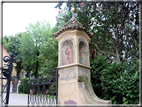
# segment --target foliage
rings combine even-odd
[[[14,62],[18,65],[16,66],[17,70],[17,75],[19,78],[19,75],[22,69],[27,72],[27,76],[32,70],[34,77],[38,76],[38,73],[40,73],[48,69],[48,68],[52,68],[57,67],[58,61],[58,43],[53,34],[58,31],[58,27],[54,26],[56,27],[51,28],[51,25],[46,21],[44,20],[40,22],[38,21],[34,24],[30,23],[28,27],[26,28],[26,32],[24,32],[11,36],[4,36],[3,39],[3,44],[4,48],[8,51],[6,52],[11,53],[12,50],[16,51],[15,52],[16,57],[15,55]]]
[[[52,94],[50,95],[55,95],[56,93],[56,84],[52,84],[48,87],[50,88],[47,88],[47,93]]]
[[[60,13],[56,16],[56,25],[58,28],[59,29],[67,22],[71,19],[72,15],[72,13],[67,11],[67,7],[66,7],[62,10],[57,11]]]
[[[29,79],[27,78],[22,78],[21,83],[18,87],[18,92],[21,93],[28,93],[28,83]]]
[[[139,42],[138,23],[138,13],[139,9],[138,4],[137,2],[95,2],[91,1],[93,2],[73,3],[76,9],[75,13],[78,17],[77,16],[77,20],[83,24],[86,30],[87,29],[92,35],[92,39],[90,43],[91,49],[92,50],[96,50],[105,55],[109,59],[114,62],[124,62],[125,60],[126,59],[131,58],[132,55],[138,58],[139,57],[138,53],[139,47]],[[70,4],[65,11],[64,9],[58,16],[57,19],[57,24],[61,26],[64,23],[62,22],[68,20],[72,17],[70,12],[67,16],[66,14],[70,8]]]
[[[54,68],[57,67],[58,63],[58,43],[56,39],[53,34],[54,33],[58,30],[56,27],[53,27],[51,31],[50,35],[48,35],[48,38],[47,36],[45,41],[43,41],[43,46],[42,44],[40,48],[40,52],[41,54],[39,56],[40,62],[42,63],[40,71],[41,70],[42,72],[50,68]]]
[[[12,53],[12,51],[13,49],[15,53],[14,62],[15,64],[16,62],[16,66],[17,76],[19,79],[19,75],[22,69],[21,62],[22,64],[22,59],[20,50],[20,46],[21,42],[20,43],[21,35],[23,33],[18,33],[20,34],[17,34],[13,36],[4,36],[3,39],[3,45],[7,52],[10,54]]]
[[[29,73],[31,70],[33,73],[33,75],[35,75],[36,78],[40,70],[41,72],[49,67],[46,66],[53,64],[55,63],[53,62],[55,58],[56,60],[57,58],[57,42],[56,42],[54,37],[53,36],[53,32],[54,30],[52,29],[50,24],[44,20],[41,22],[37,22],[34,24],[30,24],[28,28],[27,26],[27,31],[24,33],[23,34],[21,40],[21,47],[22,61],[22,65],[25,71],[27,71]],[[52,53],[55,52],[55,55]],[[58,64],[56,63],[54,64],[56,65]]]
[[[93,88],[97,96],[103,96],[101,82],[101,78],[100,80],[101,75],[101,71],[103,71],[103,69],[107,68],[108,64],[108,63],[105,56],[99,56],[99,54],[95,60],[90,60],[90,65],[92,68],[90,72],[91,72],[91,80]]]
[[[137,63],[130,62],[124,63],[126,62],[118,63],[111,63],[106,60],[106,56],[104,56],[98,55],[98,56],[95,60],[91,60],[91,64],[92,68],[91,73],[91,81],[93,85],[94,92],[96,93],[98,97],[105,99],[109,99],[112,100],[113,104],[117,103],[118,104],[126,103],[127,102],[129,104],[138,104],[139,102],[139,86],[138,71],[139,73],[138,61],[136,61]],[[124,98],[126,98],[125,100],[124,102]]]
[[[55,93],[56,91],[56,84],[52,84],[51,87],[52,93]]]
[[[42,97],[44,97],[47,98],[45,97],[52,98],[56,98],[56,96],[50,95],[42,95]]]
[[[21,42],[21,49],[20,47],[22,58],[22,65],[24,70],[27,71],[28,74],[31,70],[32,71],[35,73],[36,65],[37,59],[36,61],[37,58],[35,46],[31,39],[32,39],[30,35],[29,37],[27,33],[23,33],[22,35]]]
[[[125,97],[123,97],[123,100],[124,104],[128,104],[128,102],[127,102]]]
[[[23,87],[21,83],[18,87],[18,93],[23,93]]]

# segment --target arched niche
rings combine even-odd
[[[73,38],[69,37],[65,38],[62,42],[61,45],[60,49],[61,47],[60,56],[60,65],[65,65],[74,63],[75,59],[75,54],[74,49],[75,51],[74,47],[75,49],[74,42]]]
[[[88,55],[89,51],[87,45],[87,44],[83,38],[80,38],[78,44],[79,54],[79,58],[78,56],[79,60],[79,63],[86,65],[90,64],[88,62]]]

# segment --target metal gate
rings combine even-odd
[[[28,88],[29,88],[28,91],[28,105],[50,105],[48,104],[54,105],[58,104],[58,99],[57,101],[58,97],[58,72],[57,68],[53,68],[49,69],[45,71],[36,78],[32,79],[31,77],[31,73],[29,77]]]
[[[12,50],[13,53],[9,56],[11,57],[7,56],[3,56],[5,57],[3,59],[4,63],[5,66],[1,68],[0,69],[1,70],[3,71],[0,73],[1,78],[0,76],[0,80],[3,80],[1,81],[0,82],[2,82],[2,91],[0,92],[0,96],[2,99],[3,100],[2,105],[5,104],[7,106],[9,103],[10,86],[11,78],[13,66],[13,60],[15,56],[14,50]],[[5,92],[5,96],[3,96],[4,94]]]

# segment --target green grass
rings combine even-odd
[[[52,98],[56,98],[56,96],[50,95],[38,95],[41,97],[45,97]]]

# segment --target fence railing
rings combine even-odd
[[[32,79],[31,77],[31,73],[29,76],[29,80],[28,85],[29,83],[28,89],[29,87],[28,92],[28,105],[50,105],[48,104],[54,105],[58,104],[58,99],[57,101],[58,97],[58,72],[57,68],[51,68],[53,69],[49,69],[45,71],[36,78]]]
[[[2,79],[2,92],[0,93],[0,97],[3,98],[3,94],[5,91],[6,95],[5,98],[3,100],[3,104],[8,105],[9,101],[10,86],[11,81],[11,77],[13,66],[13,60],[15,56],[14,50],[13,53],[9,56],[11,57],[7,56],[4,56],[3,61],[5,62],[4,66],[5,65],[4,67],[0,68],[2,72],[1,73],[1,78],[0,79]],[[4,84],[3,80],[4,81],[5,79],[6,83]]]

